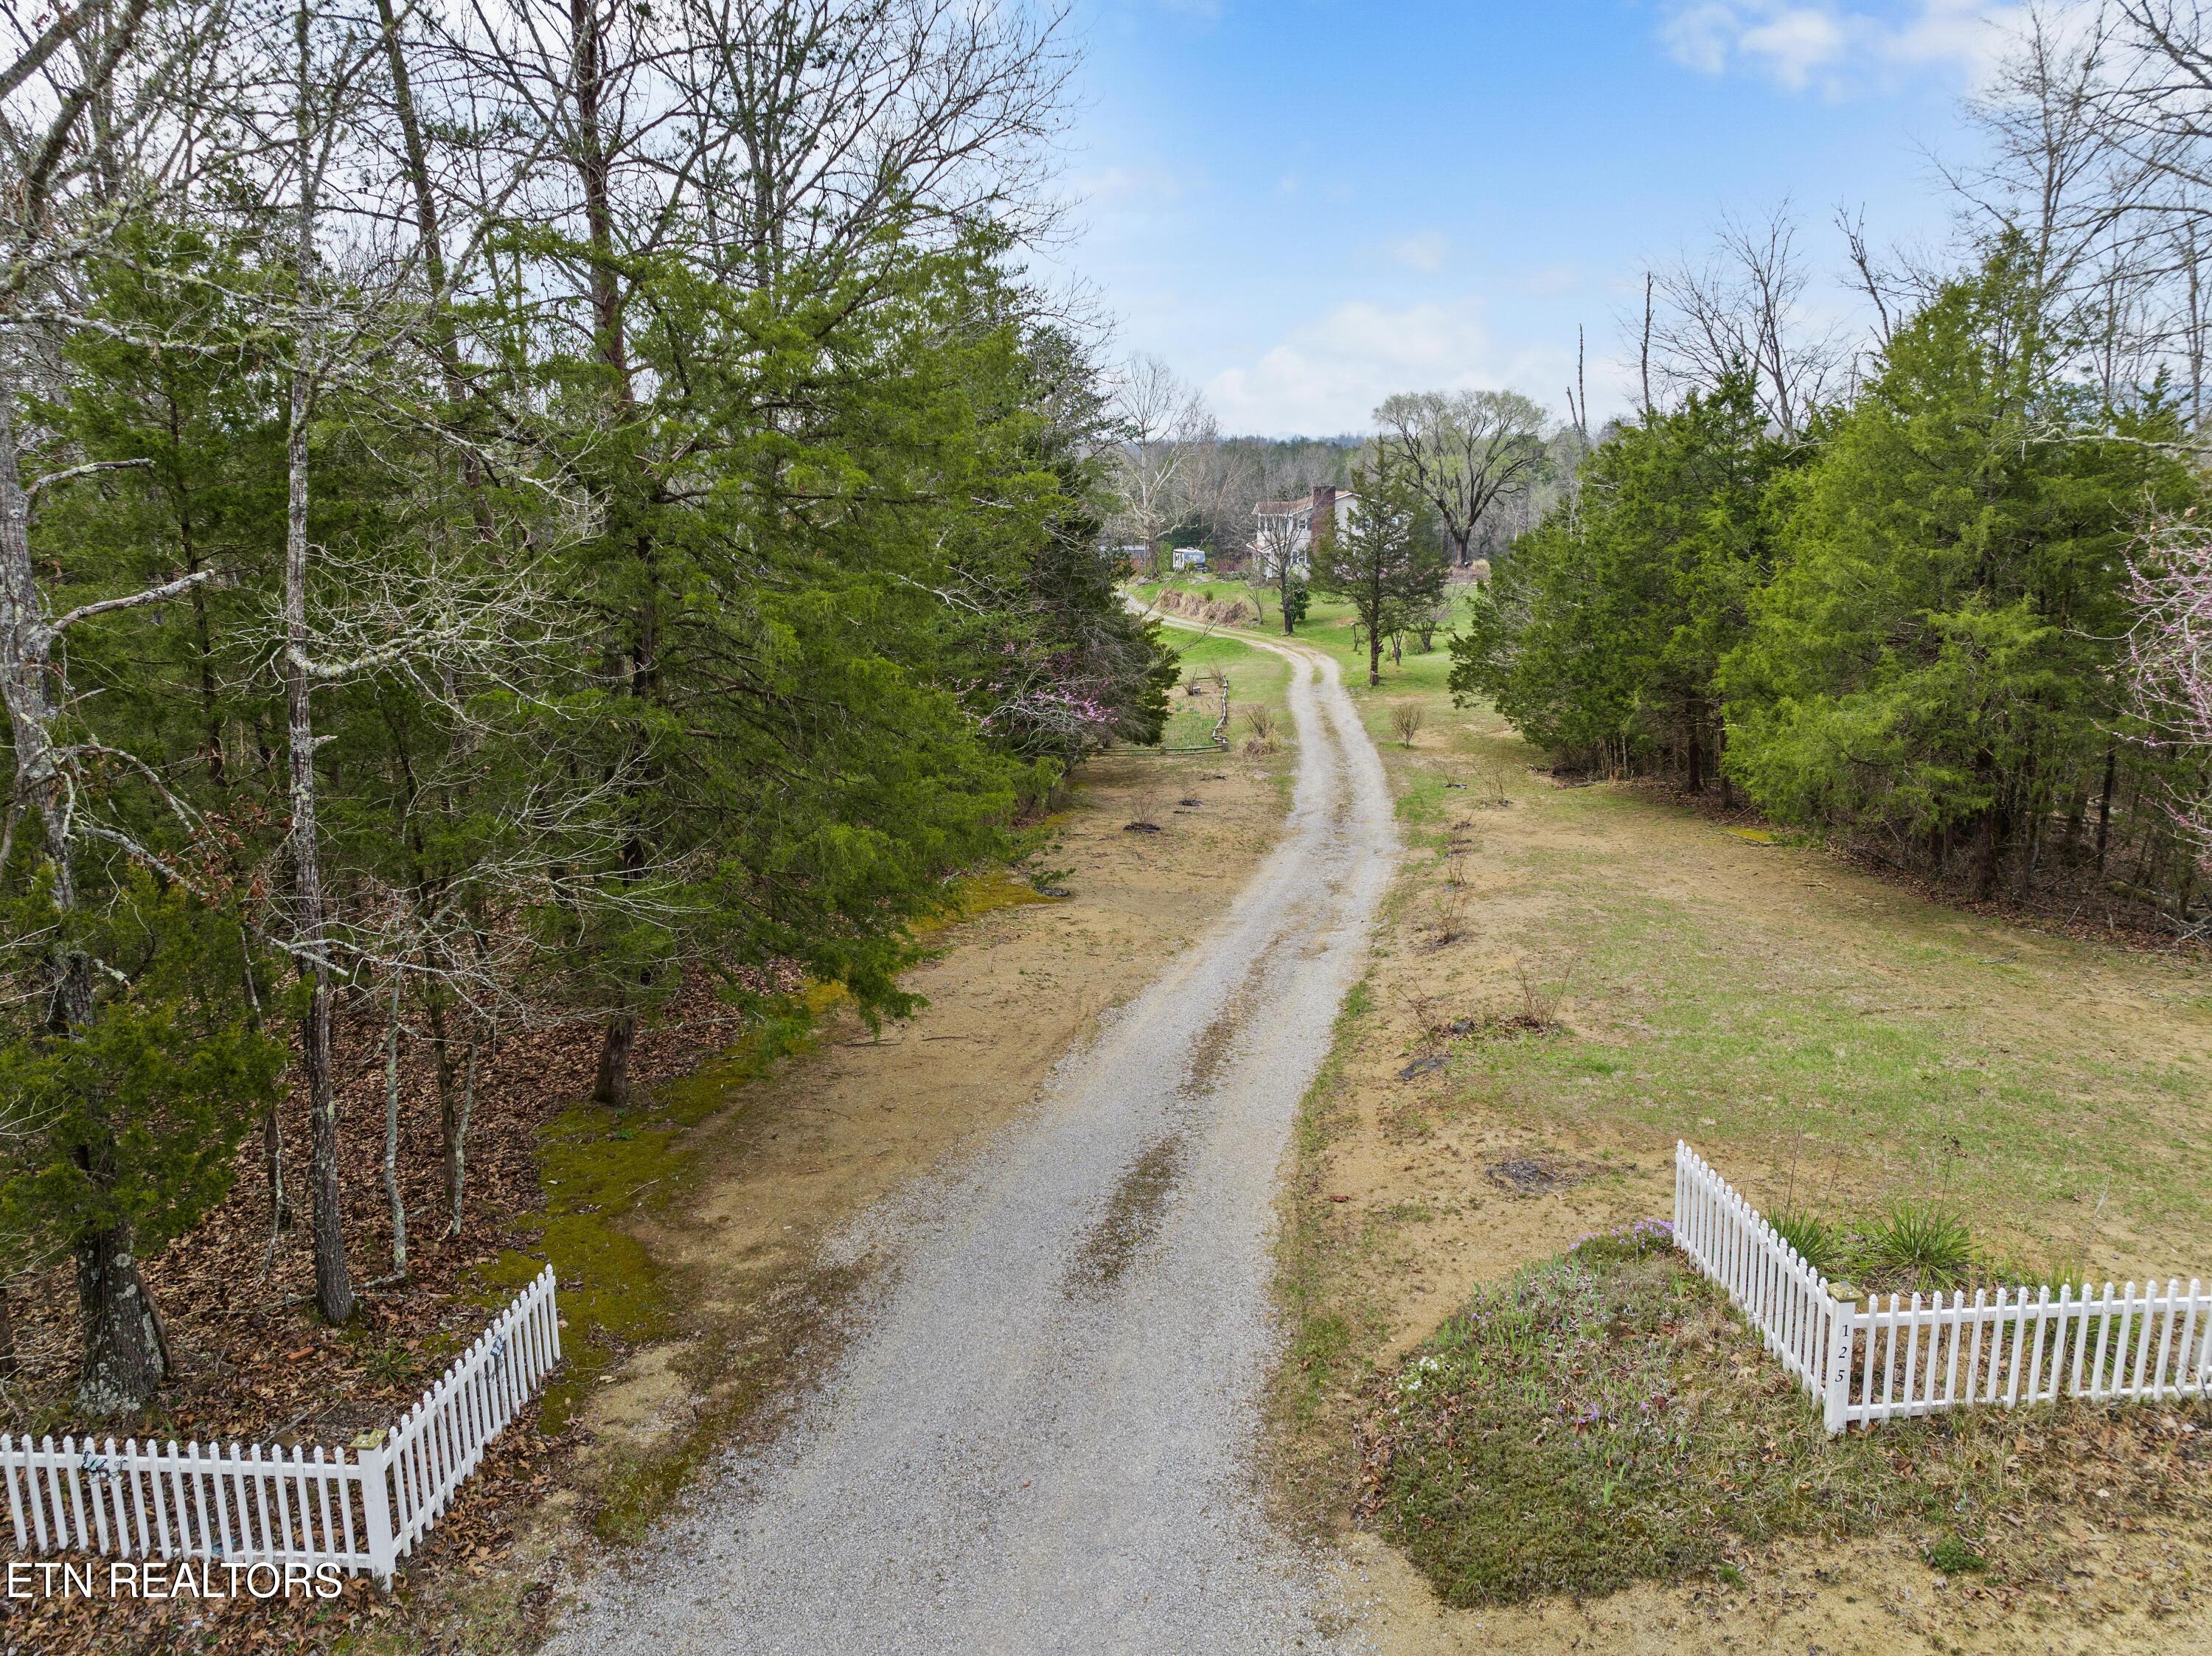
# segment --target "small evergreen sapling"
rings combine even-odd
[[[143,1262],[203,1217],[228,1190],[241,1137],[277,1089],[287,1058],[285,1043],[260,1028],[244,989],[248,965],[236,919],[133,869],[100,903],[56,907],[49,874],[33,877],[4,905],[7,936],[25,940],[10,968],[61,949],[87,962],[91,982],[90,1016],[70,1028],[52,1028],[40,999],[13,998],[0,1052],[0,1097],[12,1126],[0,1186],[0,1227],[13,1251],[35,1259],[62,1249],[74,1257],[85,1342],[78,1401],[91,1413],[127,1412],[145,1406],[170,1369],[161,1325],[143,1278]]]

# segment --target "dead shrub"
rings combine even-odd
[[[1430,926],[1435,945],[1441,947],[1457,941],[1468,934],[1468,890],[1462,884],[1450,884],[1437,892],[1431,899]]]
[[[1571,955],[1557,985],[1547,990],[1530,977],[1526,961],[1516,965],[1524,1001],[1522,1013],[1514,1022],[1522,1029],[1537,1033],[1551,1033],[1565,1027],[1558,1014],[1565,1002],[1577,961]]]
[[[1160,810],[1160,791],[1156,787],[1147,787],[1138,792],[1132,820],[1124,825],[1124,832],[1158,834],[1163,830],[1157,819]]]
[[[1410,749],[1425,724],[1425,709],[1420,702],[1404,701],[1391,704],[1389,711],[1390,725],[1401,746]]]

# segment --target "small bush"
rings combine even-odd
[[[1526,961],[1516,963],[1523,999],[1523,1010],[1516,1022],[1519,1028],[1546,1034],[1563,1027],[1559,1013],[1565,1002],[1576,965],[1576,958],[1571,956],[1557,985],[1548,989],[1529,976]]]
[[[1253,702],[1242,705],[1237,711],[1253,736],[1264,743],[1271,740],[1277,727],[1277,719],[1273,710],[1265,703]]]
[[[1407,701],[1393,703],[1389,710],[1391,726],[1401,746],[1410,749],[1425,723],[1425,709],[1417,701]]]
[[[1901,1282],[1910,1292],[1956,1289],[1966,1283],[1975,1264],[1972,1234],[1964,1222],[1949,1210],[1931,1204],[1905,1202],[1895,1205],[1874,1225],[1863,1241],[1857,1263],[1863,1274],[1885,1283]]]
[[[1468,933],[1468,891],[1464,886],[1452,883],[1432,895],[1431,925],[1437,945],[1441,946],[1456,942]]]
[[[1832,1277],[1842,1269],[1846,1257],[1845,1240],[1842,1232],[1815,1214],[1793,1207],[1773,1215],[1770,1221],[1776,1231],[1815,1271]]]
[[[1930,1567],[1947,1575],[1983,1571],[1987,1568],[1987,1560],[1971,1544],[1956,1536],[1946,1536],[1936,1542],[1929,1550],[1927,1558]]]

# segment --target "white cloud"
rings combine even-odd
[[[1486,369],[1492,345],[1477,299],[1391,309],[1364,300],[1343,304],[1317,321],[1296,326],[1249,367],[1233,367],[1218,375],[1206,389],[1224,430],[1322,434],[1367,428],[1372,408],[1391,392],[1405,389],[1481,385],[1498,383]]]
[[[1389,250],[1392,257],[1399,262],[1419,272],[1433,273],[1441,269],[1449,251],[1449,243],[1441,234],[1426,233],[1404,238],[1392,244]]]
[[[1574,372],[1571,344],[1502,355],[1486,323],[1485,300],[1470,296],[1395,308],[1362,300],[1341,304],[1321,318],[1294,326],[1250,364],[1218,373],[1204,389],[1225,431],[1267,434],[1328,434],[1369,429],[1373,407],[1395,391],[1516,386],[1557,409]],[[1593,399],[1604,410],[1620,400],[1620,366],[1593,356],[1589,369]]]
[[[1816,86],[1829,95],[1843,94],[1906,70],[1948,72],[1974,84],[1983,83],[1998,63],[2022,16],[2021,5],[1993,0],[1887,0],[1869,9],[1827,0],[1678,0],[1660,26],[1660,42],[1674,60],[1701,73],[1717,76],[1738,69],[1761,75],[1793,91]]]

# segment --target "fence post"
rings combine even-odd
[[[396,1562],[391,1493],[387,1476],[389,1451],[380,1444],[377,1447],[358,1450],[356,1459],[362,1482],[367,1544],[372,1576],[380,1587],[389,1589]]]
[[[1857,1302],[1843,1301],[1824,1295],[1828,1318],[1828,1330],[1824,1384],[1824,1422],[1828,1436],[1841,1435],[1846,1428],[1850,1364],[1852,1351],[1851,1323]]]
[[[1688,1174],[1684,1157],[1686,1147],[1683,1141],[1678,1139],[1674,1160],[1675,1182],[1670,1237],[1679,1250],[1688,1253],[1689,1250],[1686,1237],[1686,1194]]]

